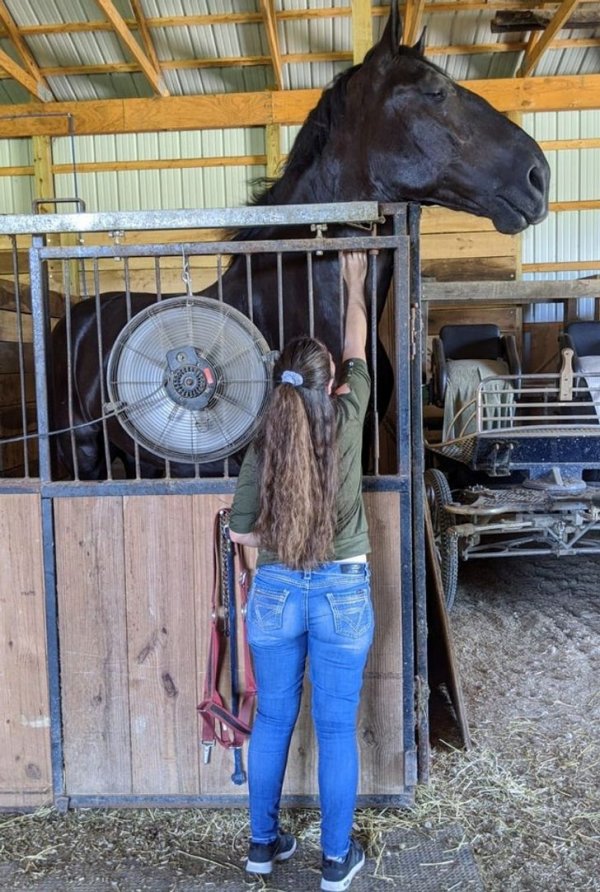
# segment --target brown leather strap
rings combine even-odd
[[[222,599],[221,546],[221,519],[226,510],[229,515],[229,509],[222,509],[215,518],[213,557],[213,586],[211,598],[211,623],[208,658],[203,699],[197,708],[202,720],[202,744],[209,748],[217,743],[227,749],[241,747],[251,732],[251,723],[256,691],[256,685],[246,630],[245,620],[241,628],[243,663],[244,691],[239,693],[237,715],[228,707],[225,699],[219,690],[220,672],[227,644],[221,612],[223,605]],[[242,548],[233,543],[233,558],[237,568],[235,576],[240,593],[240,612],[244,618],[247,604],[249,576]],[[235,590],[229,596],[235,598]],[[210,751],[205,749],[205,754],[209,755]]]

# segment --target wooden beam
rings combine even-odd
[[[373,38],[372,15],[371,0],[352,0],[352,37],[353,55],[352,53],[353,64],[357,64],[362,62],[366,54],[373,44]]]
[[[544,52],[550,45],[553,39],[558,32],[564,25],[575,7],[579,4],[580,0],[563,0],[551,21],[544,32],[525,54],[525,56],[517,74],[520,77],[526,77],[534,69],[541,59]]]
[[[0,68],[4,68],[7,73],[37,99],[47,102],[53,100],[53,96],[43,81],[39,81],[32,75],[15,62],[4,50],[0,49]]]
[[[403,43],[410,46],[414,45],[417,41],[420,35],[425,4],[425,0],[406,0],[404,16],[404,24]]]
[[[435,303],[439,306],[459,302],[478,302],[527,303],[588,297],[600,297],[600,280],[577,279],[557,281],[516,281],[512,282],[486,281],[451,282],[422,282],[422,297],[424,301]]]
[[[275,178],[281,174],[281,166],[283,158],[281,150],[281,127],[277,124],[268,124],[265,129],[266,165],[266,175],[270,178]]]
[[[492,20],[490,27],[491,33],[511,33],[524,31],[545,30],[552,20],[553,12],[538,9],[531,11],[516,12],[512,11],[498,11]],[[586,29],[600,27],[600,12],[597,8],[592,11],[578,11],[564,22],[563,27],[570,29]]]
[[[270,52],[272,69],[274,74],[275,88],[279,90],[284,89],[282,64],[275,12],[274,4],[273,0],[260,0],[260,6],[262,17]]]
[[[10,116],[0,116],[0,139],[37,135],[69,136],[69,120],[75,135],[176,131],[261,126],[274,123],[287,125],[302,123],[321,97],[321,89],[297,90],[142,99],[86,101],[53,103],[51,114],[40,109],[39,114],[31,104],[11,105]],[[524,112],[594,109],[600,108],[600,74],[587,75],[467,81],[464,86],[485,98],[500,111],[520,110]]]
[[[136,60],[157,94],[164,97],[168,95],[161,73],[154,66],[134,37],[131,31],[111,0],[95,0],[105,14],[119,37]]]
[[[5,0],[0,0],[0,20],[3,24],[7,34],[29,72],[37,84],[37,97],[41,98],[45,101],[52,101],[54,97],[51,90],[41,74],[37,64],[8,9],[5,4]]]
[[[161,74],[161,65],[156,52],[144,12],[141,4],[141,0],[130,0],[136,22],[142,41],[145,52],[153,68],[157,73]],[[165,95],[169,95],[167,90]]]

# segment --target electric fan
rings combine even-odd
[[[107,386],[111,408],[128,434],[143,447],[161,458],[186,463],[202,463],[224,458],[246,445],[254,434],[270,391],[273,355],[261,334],[249,319],[233,307],[213,299],[191,296],[181,296],[160,301],[135,315],[120,332],[110,352],[107,373]]]

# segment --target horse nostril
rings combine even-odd
[[[534,189],[538,192],[543,194],[545,190],[545,179],[541,170],[537,166],[533,166],[529,172],[529,179],[530,183]]]

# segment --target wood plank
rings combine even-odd
[[[527,362],[526,371],[533,373],[558,373],[561,364],[559,353],[558,335],[563,329],[564,323],[545,322],[543,323],[524,323],[524,338],[527,349]]]
[[[68,795],[83,794],[128,794],[132,792],[131,741],[127,668],[127,636],[122,498],[114,497],[64,498],[55,500],[57,588],[59,605],[66,791]]]
[[[0,407],[0,437],[9,437],[19,435],[22,431],[23,423],[21,407]],[[29,404],[26,406],[25,419],[28,429],[35,428],[36,420],[35,404]]]
[[[44,588],[39,495],[34,494],[0,495],[0,566],[2,570],[2,585],[0,589],[0,674],[3,705],[0,726],[0,807],[40,806],[52,801],[50,751]]]
[[[2,374],[0,377],[0,406],[5,407],[20,406],[23,402],[27,403],[32,401],[35,396],[35,381],[32,374],[26,375],[23,384],[23,394],[21,390],[21,379],[19,374]]]
[[[18,374],[20,366],[20,355],[19,344],[15,342],[4,342],[0,341],[0,375],[7,374]],[[25,372],[32,372],[34,367],[33,358],[33,347],[31,343],[22,345],[22,355]]]
[[[532,302],[548,302],[556,300],[575,299],[586,297],[600,298],[600,278],[578,279],[554,281],[527,281],[505,282],[490,281],[474,282],[424,282],[422,288],[422,300],[443,303],[463,301],[515,302],[524,304]]]
[[[141,99],[59,102],[53,103],[53,116],[32,114],[32,105],[24,104],[11,106],[11,117],[0,121],[0,138],[22,137],[35,135],[68,136],[69,119],[77,135],[145,132],[261,126],[271,123],[291,124],[302,123],[320,98],[321,90],[306,89],[266,92],[220,94],[180,97],[155,97],[151,99]],[[471,80],[464,83],[467,87],[485,98],[500,111],[520,110],[529,112],[568,109],[594,109],[600,107],[600,74],[566,76]]]
[[[515,280],[515,256],[511,255],[506,257],[479,257],[467,259],[435,260],[423,261],[421,270],[423,279],[429,278],[441,282],[461,282],[491,280],[500,281]]]
[[[493,222],[487,218],[464,212],[457,211],[435,206],[437,207],[422,207],[421,214],[420,232],[422,236],[440,233],[465,232],[487,231],[496,232]]]
[[[21,330],[19,331],[16,314],[9,310],[4,310],[0,309],[0,341],[14,342],[18,342],[22,339],[25,342],[32,342],[32,323],[30,314],[23,314],[21,317]]]
[[[502,234],[495,231],[439,233],[432,237],[424,236],[421,241],[421,257],[423,261],[473,258],[482,257],[501,257],[516,256],[516,244],[514,236]]]
[[[0,282],[0,308],[5,309],[16,310],[17,304],[23,312],[30,313],[32,304],[31,295],[31,290],[29,284],[22,282],[18,291],[15,287],[14,281],[3,278]],[[56,317],[61,317],[64,313],[64,296],[58,291],[53,290],[48,292],[48,304],[51,316]]]
[[[368,519],[371,544],[372,593],[376,625],[373,647],[367,664],[358,727],[361,762],[360,792],[375,794],[391,794],[404,792],[403,755],[403,699],[402,695],[403,663],[400,570],[400,541],[402,533],[400,525],[400,502],[398,493],[364,493],[364,500]]]
[[[352,0],[352,34],[353,64],[361,63],[369,49],[373,46],[373,30],[371,0]]]
[[[26,447],[23,441],[0,445],[0,476],[6,478],[18,478],[27,479],[39,477],[38,450],[38,444],[36,439],[27,440]]]
[[[190,496],[131,496],[124,499],[124,531],[130,697],[133,792],[139,794],[197,794],[199,790],[196,706],[200,699],[194,670],[196,666],[194,567],[195,544],[189,532],[194,528]]]

